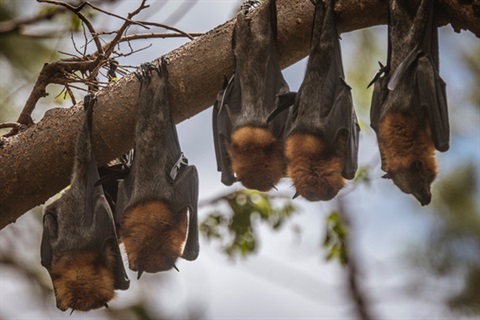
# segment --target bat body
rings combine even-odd
[[[282,149],[282,134],[288,112],[281,113],[273,122],[268,123],[268,116],[276,107],[279,95],[289,91],[288,86],[283,78],[277,58],[276,45],[276,5],[274,0],[270,0],[267,7],[252,11],[244,10],[238,14],[232,38],[232,46],[235,59],[235,71],[220,94],[213,108],[213,127],[215,147],[218,170],[222,173],[222,182],[226,185],[230,185],[237,181],[241,182],[245,187],[262,191],[268,191],[284,176],[285,170]],[[252,20],[250,16],[254,12],[258,12],[258,18]]]
[[[140,277],[143,271],[150,272],[157,272],[171,269],[179,256],[189,260],[195,260],[199,253],[197,218],[198,184],[198,175],[195,167],[189,165],[180,148],[175,125],[168,102],[167,91],[167,73],[165,60],[160,67],[145,63],[137,74],[141,82],[133,159],[127,177],[119,183],[116,201],[116,218],[121,227],[121,235],[128,257],[130,270],[138,271]],[[161,90],[154,90],[150,83],[158,79]],[[152,77],[155,70],[159,77]]]
[[[289,109],[288,120],[285,129],[285,154],[287,161],[287,174],[292,180],[298,194],[311,201],[329,200],[336,196],[345,183],[345,179],[353,179],[357,169],[358,140],[359,128],[352,102],[351,89],[345,82],[342,63],[339,40],[334,20],[334,6],[333,1],[328,1],[326,9],[322,1],[317,0],[313,27],[311,49],[304,79],[298,93],[290,93],[281,97],[278,109],[269,117],[274,119],[278,113],[287,108]]]
[[[74,168],[70,188],[64,192],[61,198],[46,207],[43,222],[44,227],[41,246],[41,254],[42,264],[48,271],[52,279],[57,302],[57,307],[63,311],[68,309],[86,311],[106,306],[107,302],[113,298],[115,289],[126,290],[129,286],[129,281],[126,274],[118,244],[113,216],[110,208],[104,195],[102,187],[94,185],[99,176],[92,150],[91,140],[92,118],[94,100],[93,95],[86,95],[84,103],[86,117],[77,140]]]
[[[434,23],[434,0],[423,0],[416,12],[411,12],[403,0],[390,0],[389,11],[389,49],[387,65],[383,67],[371,83],[375,83],[371,108],[371,126],[376,131],[382,162],[382,168],[386,173],[385,178],[391,179],[404,193],[411,194],[423,205],[429,204],[431,200],[430,186],[437,174],[437,165],[435,157],[435,149],[443,152],[449,149],[449,128],[445,84],[439,74],[437,29]]]

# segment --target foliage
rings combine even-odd
[[[216,199],[210,203],[217,206],[222,204],[226,207],[224,211],[216,209],[209,214],[200,225],[200,232],[209,240],[215,240],[221,242],[221,250],[231,258],[238,256],[245,257],[254,252],[258,249],[257,238],[257,219],[267,224],[273,230],[279,230],[282,225],[298,210],[286,196],[278,196],[274,199],[268,196],[268,194],[252,190],[244,190],[236,191]]]
[[[341,213],[338,211],[334,211],[327,217],[326,224],[326,232],[324,241],[323,245],[328,249],[328,253],[326,257],[327,261],[334,259],[338,259],[338,260],[342,266],[346,266],[348,262],[347,242],[348,232],[346,225],[343,223]]]

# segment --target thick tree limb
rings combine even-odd
[[[46,201],[50,197],[58,192],[68,184],[72,166],[73,152],[81,115],[81,102],[71,109],[51,109],[40,122],[15,136],[8,138],[0,150],[0,228],[14,221],[27,210]],[[191,42],[167,54],[169,65],[171,99],[177,123],[183,121],[209,107],[215,100],[217,92],[221,89],[224,77],[232,74],[233,60],[230,40],[234,21],[229,21]],[[94,144],[98,163],[104,163],[128,151],[133,146],[133,141],[139,84],[134,75],[128,75],[99,92],[94,117]],[[278,0],[278,12],[279,56],[282,67],[286,67],[306,56],[308,52],[313,10],[310,0]],[[386,1],[376,0],[338,0],[335,8],[339,15],[338,25],[340,33],[386,23]],[[442,7],[455,24],[455,28],[467,28],[480,37],[480,25],[479,18],[475,16],[471,4],[461,5],[455,0],[442,0]],[[451,19],[443,19],[444,24]]]

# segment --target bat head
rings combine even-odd
[[[342,172],[344,165],[344,157],[336,154],[335,150],[330,150],[322,139],[314,135],[301,133],[294,133],[288,137],[285,143],[285,153],[287,160],[287,174],[292,180],[298,194],[310,201],[328,201],[335,197],[341,188],[343,188],[345,181],[342,176]]]
[[[152,273],[168,270],[175,266],[176,259],[182,255],[187,237],[188,227],[188,214],[176,214],[171,210],[169,205],[162,201],[152,200],[138,204],[126,209],[122,225],[122,237],[128,257],[130,270],[137,271],[141,274],[144,271]]]
[[[386,174],[384,178],[392,179],[395,185],[404,193],[411,194],[420,202],[422,206],[428,205],[431,201],[431,194],[430,187],[436,176],[436,170],[430,166],[426,165],[427,163],[416,160],[411,165],[406,168],[391,172]]]
[[[54,260],[51,267],[50,273],[52,280],[58,308],[63,311],[69,308],[73,310],[87,311],[103,307],[114,297],[114,281],[113,270],[115,263],[115,257],[111,247],[108,242],[103,253],[99,255],[96,250],[68,252]]]
[[[268,129],[259,127],[246,126],[236,129],[231,136],[231,141],[228,147],[228,151],[231,161],[232,170],[236,175],[237,180],[241,181],[245,187],[262,191],[269,191],[284,175],[284,164],[282,148],[282,142],[274,137],[274,135]]]

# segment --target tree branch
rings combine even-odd
[[[44,202],[67,185],[71,174],[76,136],[82,117],[81,103],[70,109],[51,109],[40,122],[15,136],[6,139],[3,149],[0,149],[0,228],[14,221],[27,210]],[[222,25],[166,55],[169,63],[171,102],[176,121],[180,122],[208,108],[215,100],[217,93],[222,87],[224,76],[232,75],[233,65],[233,58],[231,50],[231,37],[234,19]],[[135,76],[129,75],[113,83],[98,93],[97,103],[95,107],[93,141],[97,161],[102,164],[128,151],[133,145],[134,132],[139,84]],[[280,64],[284,68],[305,57],[308,53],[312,20],[314,11],[310,0],[278,0],[278,43]],[[387,18],[386,2],[381,0],[341,0],[336,2],[339,32],[345,32],[386,23]],[[467,28],[480,37],[480,25],[479,18],[475,16],[471,4],[460,5],[454,0],[441,0],[442,7],[455,24],[455,28]],[[442,24],[451,20],[443,17]]]

